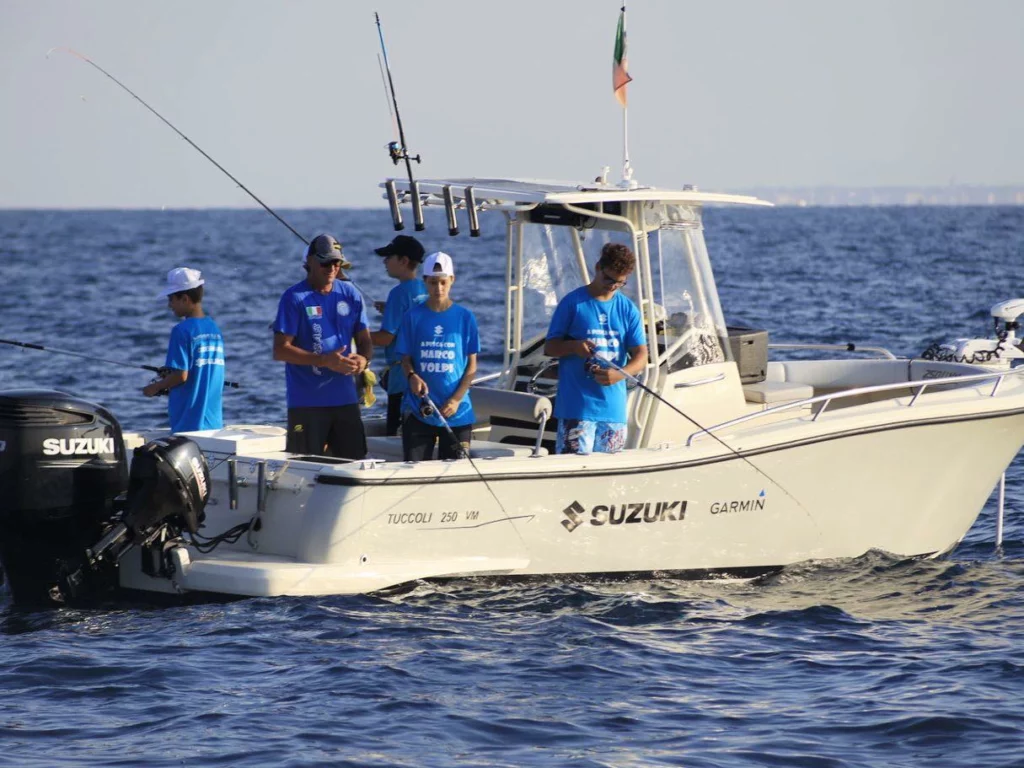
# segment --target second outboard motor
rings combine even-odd
[[[54,390],[22,390],[0,392],[0,561],[15,603],[48,603],[61,600],[59,585],[70,562],[80,562],[84,551],[102,536],[117,513],[115,499],[127,489],[128,473],[121,426],[105,408]]]
[[[123,517],[106,535],[87,551],[88,566],[98,571],[104,563],[115,563],[129,546],[137,544],[144,548],[164,532],[176,536],[184,529],[196,534],[205,517],[205,507],[211,492],[211,478],[207,460],[196,443],[183,436],[172,436],[152,441],[134,451]],[[150,575],[157,576],[163,561],[158,556],[155,566],[152,559],[143,559],[144,568]],[[68,588],[74,590],[83,578],[76,573],[69,581]]]

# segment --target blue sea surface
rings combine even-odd
[[[83,609],[24,611],[0,595],[0,766],[809,766],[1024,766],[1024,457],[1019,455],[1007,473],[1006,527],[1003,551],[994,551],[995,499],[991,499],[960,547],[939,560],[906,562],[875,551],[851,561],[800,564],[754,581],[588,580],[422,584],[380,595],[165,603],[141,598]],[[87,355],[87,359],[0,345],[0,389],[54,387],[100,402],[131,429],[166,424],[166,401],[140,395],[152,374],[117,363],[161,365],[172,318],[159,294],[167,269],[184,265],[201,269],[208,281],[206,307],[225,333],[228,377],[243,386],[225,393],[225,420],[232,423],[284,422],[284,367],[271,359],[270,323],[281,291],[301,278],[302,243],[261,210],[0,211],[0,337]],[[933,341],[992,335],[991,305],[1024,294],[1024,207],[922,208],[709,209],[704,220],[727,322],[769,330],[771,341],[874,344],[904,355],[920,354]],[[485,372],[500,366],[504,267],[503,226],[484,217],[484,237],[448,239],[441,219],[431,216],[423,242],[453,254],[459,275],[452,295],[478,314]],[[301,233],[334,232],[343,241],[357,284],[381,300],[391,285],[372,250],[393,236],[387,211],[294,210],[279,212]]]

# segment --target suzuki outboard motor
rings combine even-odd
[[[104,408],[56,391],[0,392],[0,560],[16,604],[52,604],[100,593],[118,585],[118,559],[134,544],[141,548],[143,570],[151,576],[168,576],[165,548],[185,530],[195,534],[204,518],[211,487],[209,465],[197,444],[182,436],[163,437],[134,450],[129,474],[119,422]]]
[[[106,409],[64,393],[50,390],[0,392],[0,559],[15,603],[46,603],[61,599],[58,585],[69,562],[80,561],[85,550],[101,537],[115,515],[115,499],[127,489],[128,473],[121,426]]]
[[[183,436],[172,436],[152,441],[134,451],[123,517],[103,538],[86,552],[88,566],[95,571],[102,569],[105,563],[115,563],[130,545],[137,544],[145,549],[156,542],[156,557],[143,557],[143,569],[151,576],[161,575],[163,565],[161,544],[168,538],[178,536],[183,528],[196,534],[205,517],[205,507],[210,495],[211,481],[208,462],[196,443]],[[72,575],[66,588],[75,590],[80,580],[88,574]]]

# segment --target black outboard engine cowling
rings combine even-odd
[[[211,477],[207,460],[196,443],[183,436],[170,436],[152,441],[134,451],[122,519],[108,530],[104,537],[86,551],[85,563],[76,570],[67,572],[59,587],[66,597],[77,597],[95,589],[97,579],[102,584],[105,574],[110,574],[128,548],[135,544],[142,549],[142,571],[150,576],[170,577],[170,567],[165,557],[165,546],[177,542],[183,529],[195,535],[205,518],[205,507],[210,497]]]
[[[196,443],[183,436],[171,436],[152,441],[134,451],[129,483],[124,521],[136,539],[141,539],[166,520],[171,520],[191,533],[196,533],[205,518],[205,507],[210,495],[211,485],[210,471],[206,458]]]
[[[80,561],[85,550],[96,543],[116,516],[115,499],[128,488],[128,472],[121,426],[105,408],[54,390],[22,390],[0,392],[0,559],[15,603],[46,603],[61,599],[57,586],[70,562]]]

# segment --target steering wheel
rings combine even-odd
[[[548,360],[540,366],[530,379],[526,388],[528,393],[535,394],[546,397],[551,397],[557,392],[558,386],[557,380],[551,383],[540,383],[539,380],[545,373],[558,364],[559,360],[555,358]]]

